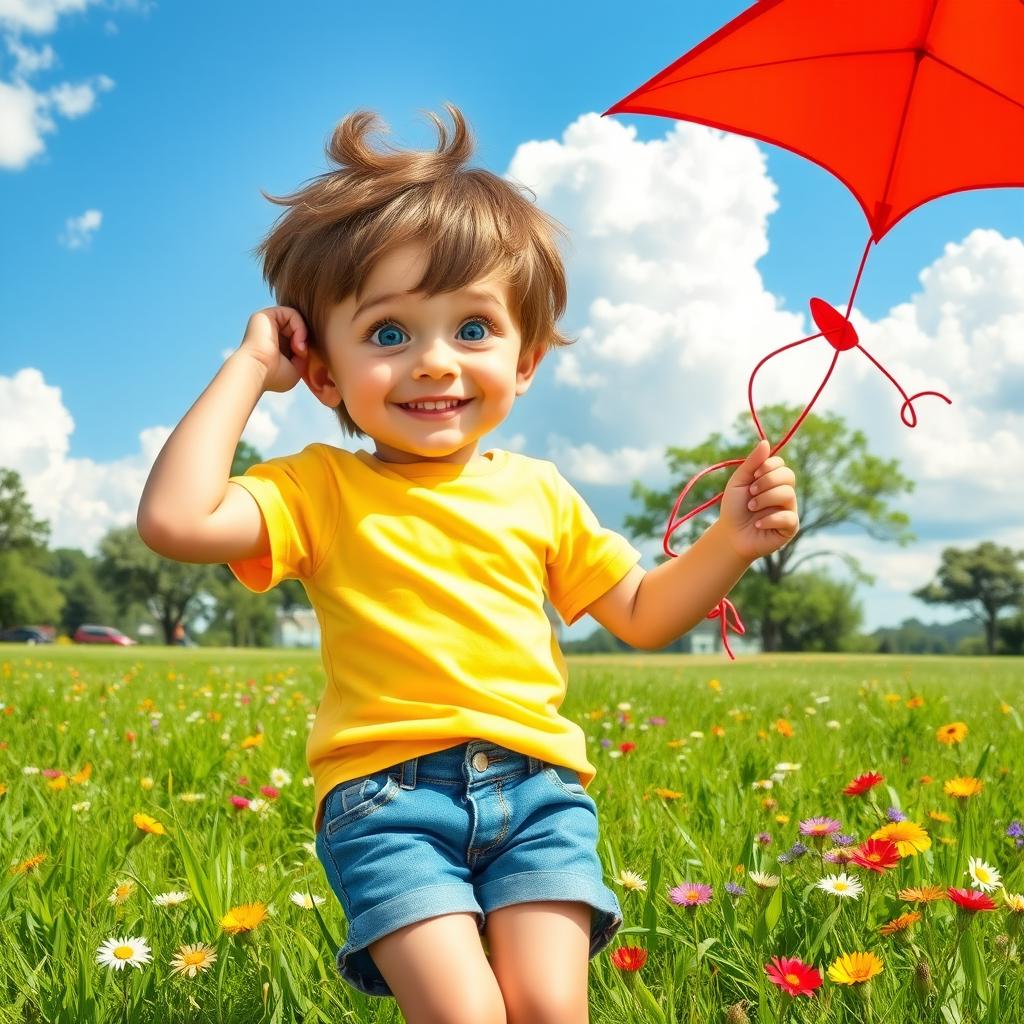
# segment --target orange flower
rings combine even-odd
[[[793,728],[789,722],[784,718],[780,718],[774,723],[773,728],[781,735],[788,738],[792,736],[794,732]]]
[[[882,935],[887,936],[904,931],[921,919],[921,913],[916,911],[903,914],[881,926],[880,931]]]
[[[933,810],[928,812],[928,816],[934,820],[943,823],[949,823],[953,820],[951,816],[943,812]]]
[[[968,732],[968,727],[964,722],[958,721],[941,726],[936,732],[936,739],[940,742],[946,745],[951,745],[959,743],[965,738]]]
[[[611,963],[619,970],[630,972],[636,972],[645,965],[649,954],[645,948],[626,945],[615,949],[610,955]]]
[[[239,748],[246,749],[252,747],[261,746],[263,742],[263,734],[261,733],[246,737],[241,743]]]
[[[221,918],[220,923],[222,930],[228,934],[236,934],[253,930],[268,917],[266,905],[259,902],[254,902],[238,906],[233,908]]]
[[[945,890],[942,886],[930,885],[922,887],[908,887],[899,890],[899,898],[906,902],[920,904],[947,899]]]
[[[946,794],[959,799],[965,799],[979,794],[983,787],[983,782],[973,777],[959,777],[945,781],[944,790]]]
[[[27,873],[35,869],[48,855],[45,853],[40,853],[32,856],[21,863],[10,868],[11,874],[22,874]]]

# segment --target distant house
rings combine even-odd
[[[273,646],[292,648],[320,648],[320,627],[314,609],[299,607],[287,612],[280,609],[277,610],[273,632]]]

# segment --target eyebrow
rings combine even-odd
[[[369,299],[358,307],[353,316],[353,322],[357,319],[366,311],[374,307],[396,299],[400,299],[411,294],[410,292],[396,292]],[[466,290],[459,293],[460,297],[468,299],[489,301],[500,308],[505,308],[499,298],[489,292],[481,290]]]

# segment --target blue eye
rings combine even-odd
[[[363,341],[372,341],[375,334],[380,331],[378,347],[396,347],[400,345],[405,334],[404,330],[392,321],[386,319],[374,323],[368,330],[364,336]],[[493,333],[497,333],[497,327],[487,316],[477,315],[466,321],[460,328],[460,340],[467,341],[484,341],[487,333],[479,334],[481,324],[486,325],[486,330]],[[465,336],[461,333],[468,328],[475,333],[470,336]]]

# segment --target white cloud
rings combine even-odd
[[[65,231],[59,236],[59,240],[67,249],[75,249],[86,247],[91,240],[92,236],[99,228],[102,222],[102,214],[100,210],[90,209],[77,217],[68,218],[65,223]]]
[[[77,83],[59,82],[47,88],[38,88],[29,82],[30,78],[55,66],[57,55],[48,43],[37,49],[22,42],[21,33],[47,34],[56,31],[61,15],[84,12],[90,0],[0,0],[0,29],[5,29],[4,40],[7,52],[16,59],[8,81],[0,80],[0,169],[21,170],[45,150],[44,136],[57,131],[56,114],[72,120],[91,112],[100,93],[112,89],[115,83],[108,75],[97,74]]]

